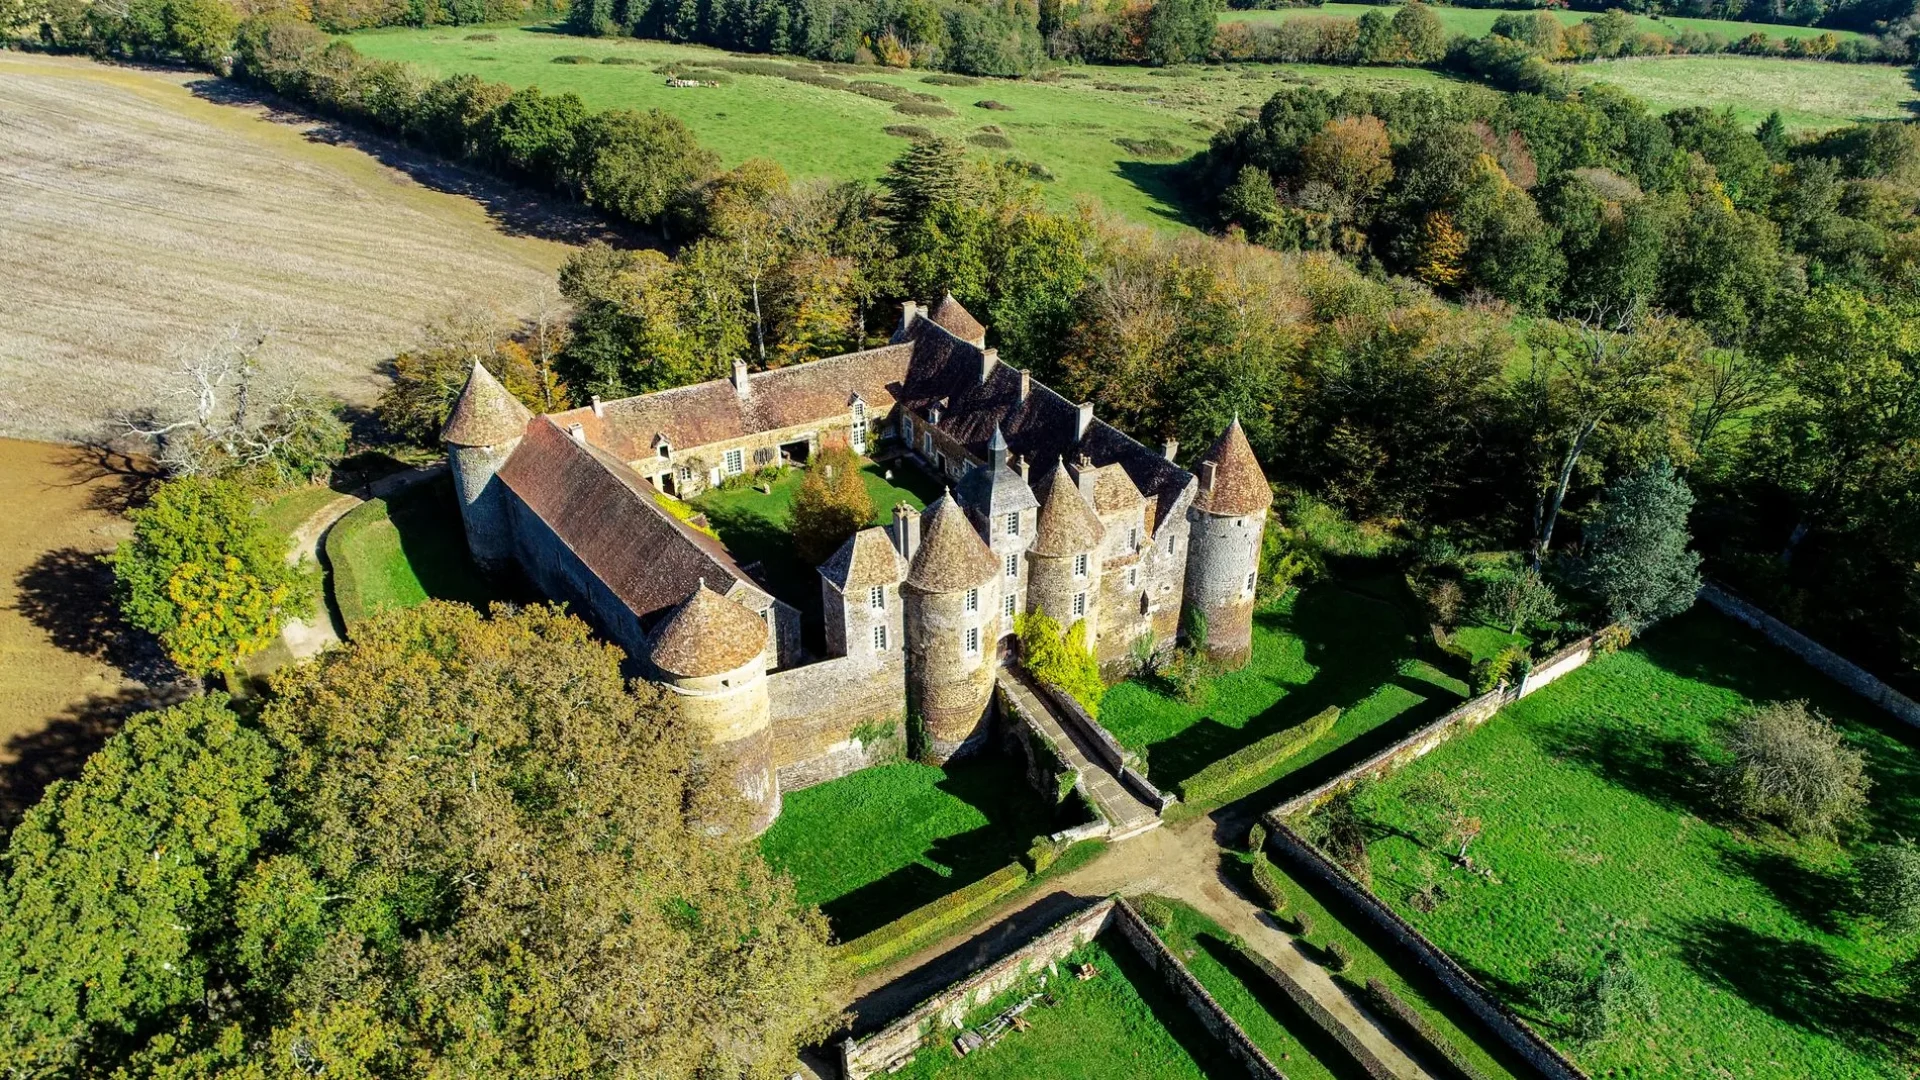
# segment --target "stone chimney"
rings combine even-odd
[[[1073,473],[1078,489],[1090,506],[1094,503],[1095,470],[1089,456],[1081,452],[1073,463]],[[1091,406],[1083,406],[1084,411]]]
[[[982,351],[980,381],[983,385],[990,377],[999,360],[997,348],[986,348]]]
[[[1016,470],[1023,481],[1029,481],[1029,476],[1030,464],[1027,458],[1023,456],[1014,458],[1013,463]]]
[[[604,415],[603,410],[602,399],[597,395],[591,396],[591,406],[593,415],[600,417]]]
[[[744,360],[734,359],[731,380],[738,396],[745,397],[750,393],[750,378],[747,365]]]
[[[584,435],[583,425],[579,423],[573,423],[568,426],[567,430],[570,437],[576,442],[584,445],[586,441]]]
[[[1214,486],[1217,464],[1210,460],[1201,463],[1200,478],[1200,485],[1201,491],[1210,493]]]
[[[1031,389],[1031,376],[1029,370],[1024,369],[1020,370],[1019,403],[1025,403],[1030,395]]]
[[[911,561],[919,548],[921,531],[921,514],[908,503],[900,502],[894,505],[891,532],[894,545],[903,558]]]
[[[1089,402],[1079,404],[1075,433],[1075,440],[1076,444],[1083,440],[1093,421],[1094,413],[1093,403]]]
[[[897,333],[903,336],[917,319],[926,313],[920,304],[909,299],[901,304],[901,320]]]
[[[1163,442],[1163,458],[1169,462],[1175,462],[1179,444],[1176,439],[1169,438]]]

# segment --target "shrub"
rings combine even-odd
[[[1331,730],[1342,712],[1338,706],[1331,706],[1298,725],[1277,732],[1212,763],[1179,785],[1179,796],[1183,802],[1192,805],[1211,804],[1228,796],[1246,784],[1263,776],[1283,761],[1300,752]]]
[[[1143,921],[1156,930],[1165,930],[1172,924],[1174,911],[1172,905],[1166,898],[1152,895],[1145,895],[1131,901],[1132,905]]]
[[[907,101],[894,104],[893,111],[908,115],[920,117],[951,117],[957,115],[954,111],[942,105],[916,101]]]
[[[1626,624],[1614,623],[1604,627],[1595,634],[1593,640],[1593,651],[1600,654],[1609,654],[1624,648],[1631,642],[1632,631]]]
[[[1304,939],[1312,935],[1313,929],[1313,920],[1307,911],[1303,910],[1295,913],[1292,920],[1294,936]]]
[[[1250,869],[1251,879],[1264,907],[1269,911],[1277,914],[1285,910],[1288,904],[1287,895],[1280,880],[1280,875],[1263,853],[1257,852]]]
[[[1497,574],[1482,581],[1478,602],[1480,615],[1487,623],[1506,627],[1509,633],[1517,633],[1523,626],[1556,618],[1561,610],[1561,605],[1551,586],[1532,568],[1524,568],[1514,572]]]
[[[925,84],[942,86],[967,87],[979,85],[981,80],[967,76],[948,74],[932,74],[923,77],[920,81]]]
[[[995,111],[1012,111],[1012,107],[996,100],[988,99],[974,102],[975,107]]]
[[[1202,650],[1195,648],[1177,649],[1160,668],[1159,677],[1169,693],[1182,702],[1196,708],[1204,706],[1211,696],[1218,673],[1217,668]]]
[[[1024,855],[1023,860],[1031,873],[1037,875],[1043,872],[1054,863],[1060,852],[1058,846],[1047,837],[1035,837]]]
[[[578,54],[562,54],[552,58],[551,63],[575,65],[584,64],[592,64],[597,62],[594,57]]]
[[[1443,626],[1451,626],[1455,624],[1465,603],[1464,591],[1458,583],[1449,579],[1444,579],[1435,583],[1427,590],[1425,598],[1429,616],[1433,622]]]
[[[1775,819],[1795,835],[1833,837],[1862,816],[1871,779],[1866,775],[1864,753],[1848,746],[1839,731],[1828,720],[1801,700],[1768,705],[1744,716],[1724,738],[1729,759],[1718,770],[1718,787],[1723,804],[1746,817]]]
[[[1115,143],[1135,156],[1152,160],[1169,160],[1181,156],[1180,149],[1164,139],[1158,138],[1143,140],[1122,137],[1114,139]]]
[[[467,35],[464,40],[476,42],[492,42],[498,40],[497,35],[492,33],[475,33]]]
[[[1086,642],[1086,621],[1078,620],[1062,634],[1057,622],[1040,610],[1034,610],[1016,617],[1015,625],[1020,644],[1022,664],[1039,680],[1069,695],[1095,719],[1106,690],[1097,662]]]
[[[1351,968],[1353,962],[1351,953],[1344,944],[1338,941],[1329,941],[1325,947],[1324,952],[1327,967],[1337,973],[1345,972]]]
[[[1266,828],[1263,824],[1257,822],[1249,828],[1247,843],[1247,851],[1257,854],[1264,850],[1268,834]]]
[[[1017,861],[980,880],[946,895],[838,948],[837,956],[854,971],[869,970],[910,954],[923,945],[975,917],[1026,883],[1030,876],[1026,867]]]
[[[1056,179],[1056,175],[1045,164],[1029,159],[1008,159],[1003,163],[1007,168],[1021,173],[1033,180],[1045,183],[1051,183]]]
[[[846,89],[852,92],[878,100],[899,104],[915,100],[913,92],[890,84],[864,80],[857,80],[847,84]]]
[[[634,57],[614,56],[609,56],[601,59],[600,64],[605,65],[623,66],[630,65],[636,65],[641,62]]]
[[[1615,947],[1602,955],[1597,965],[1591,967],[1564,953],[1542,962],[1530,988],[1535,1002],[1558,1022],[1575,1040],[1585,1043],[1599,1040],[1614,1032],[1622,1021],[1634,1016],[1650,1016],[1655,1010],[1651,988],[1629,964],[1623,951]]]
[[[919,125],[889,125],[882,129],[884,134],[916,141],[924,141],[934,139],[934,134],[931,130]]]
[[[1368,978],[1366,985],[1367,993],[1375,1012],[1385,1018],[1406,1039],[1418,1049],[1425,1049],[1428,1057],[1443,1060],[1447,1065],[1454,1080],[1484,1080],[1483,1074],[1445,1035],[1377,978]]]
[[[982,132],[973,134],[967,137],[967,143],[989,149],[1012,149],[1015,143],[1009,138],[1000,134]]]
[[[847,80],[828,75],[804,72],[796,72],[783,76],[790,81],[823,88],[844,90],[848,88],[849,84]]]
[[[1510,682],[1525,671],[1530,658],[1524,646],[1512,645],[1503,649],[1494,656],[1476,666],[1474,677],[1475,690],[1477,694],[1485,694],[1494,690],[1503,682]]]
[[[1865,913],[1880,920],[1894,933],[1903,935],[1920,929],[1920,847],[1903,837],[1894,843],[1877,845],[1859,860],[1861,902]]]

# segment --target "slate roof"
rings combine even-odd
[[[932,321],[962,340],[979,345],[984,343],[986,328],[959,303],[950,292],[945,294],[929,315]]]
[[[1040,509],[1034,542],[1029,549],[1033,554],[1049,557],[1058,557],[1093,551],[1104,537],[1104,528],[1063,464],[1057,463],[1039,484]]]
[[[575,441],[548,416],[527,424],[526,436],[499,473],[499,478],[643,623],[685,600],[704,579],[708,586],[761,611],[770,606],[772,598],[758,588],[718,541],[691,528],[662,509],[651,486],[609,453]]]
[[[922,540],[912,562],[907,583],[924,592],[941,593],[982,585],[1001,571],[1000,564],[949,493],[928,506],[922,518]]]
[[[649,656],[655,667],[668,674],[693,678],[708,677],[739,668],[763,653],[768,639],[768,626],[759,615],[701,583],[658,631]]]
[[[1237,417],[1232,424],[1195,465],[1204,476],[1204,463],[1212,462],[1215,466],[1212,487],[1199,490],[1193,503],[1194,507],[1216,515],[1232,517],[1263,515],[1273,502],[1272,491],[1258,463]]]
[[[900,556],[886,530],[880,526],[861,530],[851,537],[819,569],[819,573],[843,592],[879,585],[895,584],[904,579],[907,573],[906,560]]]
[[[961,503],[981,515],[990,522],[998,520],[1006,514],[1023,511],[1038,506],[1038,500],[1029,485],[1008,463],[1007,442],[997,430],[989,444],[987,464],[972,468],[961,479],[955,493]]]
[[[532,417],[531,411],[500,384],[484,366],[476,362],[441,434],[442,442],[461,447],[479,447],[495,445],[521,435]]]

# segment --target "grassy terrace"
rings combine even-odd
[[[1836,844],[1797,840],[1724,817],[1698,779],[1713,731],[1754,703],[1803,697],[1841,724],[1851,742],[1867,753],[1874,778],[1872,838],[1920,835],[1920,760],[1911,731],[1893,731],[1886,719],[1741,627],[1708,611],[1697,611],[1658,628],[1628,651],[1598,659],[1511,708],[1472,735],[1445,744],[1377,787],[1363,801],[1377,837],[1370,847],[1374,889],[1397,910],[1529,1016],[1536,1013],[1526,991],[1533,965],[1561,950],[1587,955],[1618,945],[1657,994],[1657,1013],[1594,1045],[1566,1047],[1596,1076],[1894,1077],[1911,1075],[1912,1036],[1900,1034],[1896,968],[1915,956],[1915,942],[1895,942],[1849,914],[1851,855]],[[1442,828],[1403,795],[1438,778],[1485,827],[1470,853],[1493,877],[1466,875],[1438,856]],[[1446,895],[1431,911],[1412,901],[1432,872]]]
[[[1217,679],[1210,700],[1196,708],[1145,683],[1132,680],[1112,688],[1101,706],[1101,722],[1127,747],[1147,755],[1150,778],[1163,787],[1175,785],[1208,764],[1260,738],[1299,723],[1333,704],[1345,710],[1330,734],[1287,763],[1287,775],[1305,777],[1345,766],[1410,728],[1438,716],[1465,698],[1466,685],[1415,656],[1415,625],[1393,599],[1390,578],[1322,582],[1270,604],[1255,614],[1253,658],[1246,668]]]
[[[870,768],[821,785],[785,794],[781,815],[759,841],[770,865],[794,876],[800,902],[820,905],[840,941],[848,941],[1011,863],[1035,838],[1058,828],[1051,811],[1027,788],[1020,763],[993,754],[941,768],[906,762]]]
[[[343,516],[328,533],[325,550],[330,563],[330,595],[347,629],[383,611],[413,607],[430,598],[460,601],[482,607],[496,599],[517,599],[483,576],[469,555],[450,476],[444,475],[407,487],[385,499],[373,499]]]
[[[960,1059],[952,1050],[951,1032],[920,1052],[910,1066],[896,1075],[907,1080],[1182,1080],[1235,1075],[1237,1071],[1182,1002],[1166,991],[1156,976],[1127,945],[1101,937],[1070,954],[1064,964],[1092,963],[1100,974],[1084,983],[1062,971],[1048,979],[1045,989],[1051,1000],[1037,1003],[1024,1014],[1030,1030],[1008,1032],[998,1044]],[[1032,985],[1019,985],[967,1017],[968,1025],[981,1024],[1035,991]]]

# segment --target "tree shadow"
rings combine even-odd
[[[1149,212],[1170,222],[1199,228],[1207,224],[1193,202],[1195,174],[1193,164],[1196,156],[1176,162],[1118,161],[1115,165],[1115,172],[1133,186],[1158,201],[1160,205],[1148,207]]]
[[[1817,943],[1776,939],[1725,918],[1700,918],[1684,922],[1672,933],[1682,959],[1704,978],[1778,1018],[1810,1032],[1826,1035],[1870,1054],[1905,1045],[1911,1036],[1900,1028],[1894,1003],[1855,988],[1853,973],[1827,949]]]
[[[1842,933],[1840,916],[1852,902],[1852,887],[1848,879],[1794,857],[1791,853],[1747,845],[1729,845],[1719,852],[1726,873],[1757,882],[1804,924],[1830,934]]]
[[[1245,1074],[1244,1069],[1227,1054],[1221,1041],[1207,1031],[1190,1006],[1169,987],[1166,980],[1134,947],[1115,932],[1104,935],[1107,951],[1117,970],[1113,973],[1129,981],[1158,1023],[1200,1067],[1204,1076],[1236,1076]]]
[[[184,699],[188,691],[177,683],[156,691],[138,687],[90,697],[72,705],[38,729],[13,736],[3,748],[12,761],[0,765],[0,840],[14,827],[24,813],[38,803],[47,788],[56,781],[78,778],[88,758],[121,729],[127,718],[139,712],[160,708]]]
[[[1622,717],[1571,717],[1558,726],[1533,730],[1530,734],[1546,753],[1589,770],[1612,785],[1637,793],[1666,809],[1724,824],[1725,814],[1705,777],[1699,742],[1665,733]]]
[[[1264,969],[1247,957],[1241,949],[1209,932],[1194,934],[1193,941],[1242,984],[1260,1007],[1299,1041],[1311,1057],[1327,1068],[1338,1080],[1366,1080],[1367,1073],[1330,1033],[1312,1020],[1273,980]]]
[[[64,448],[56,460],[68,478],[54,487],[87,488],[86,509],[119,515],[147,502],[155,488],[166,479],[165,473],[150,460],[124,452],[104,433],[96,432]]]
[[[153,636],[130,626],[122,616],[115,598],[113,572],[100,554],[75,548],[63,548],[44,553],[17,576],[14,609],[49,636],[52,645],[64,651],[110,664],[128,677],[152,687],[178,680],[181,676]]]
[[[189,82],[188,90],[199,98],[217,104],[258,108],[269,122],[309,128],[304,133],[308,141],[357,149],[427,188],[470,199],[479,204],[502,233],[579,245],[601,239],[622,246],[661,246],[661,239],[637,228],[618,224],[579,204],[566,203],[558,199],[440,158],[427,150],[370,133],[354,125],[322,117],[280,96],[237,81],[210,77]]]
[[[490,576],[475,563],[469,551],[450,474],[412,484],[387,499],[388,516],[397,533],[403,555],[428,598],[456,601],[484,610],[495,600],[526,601],[538,599],[517,587],[518,580],[510,575]]]

